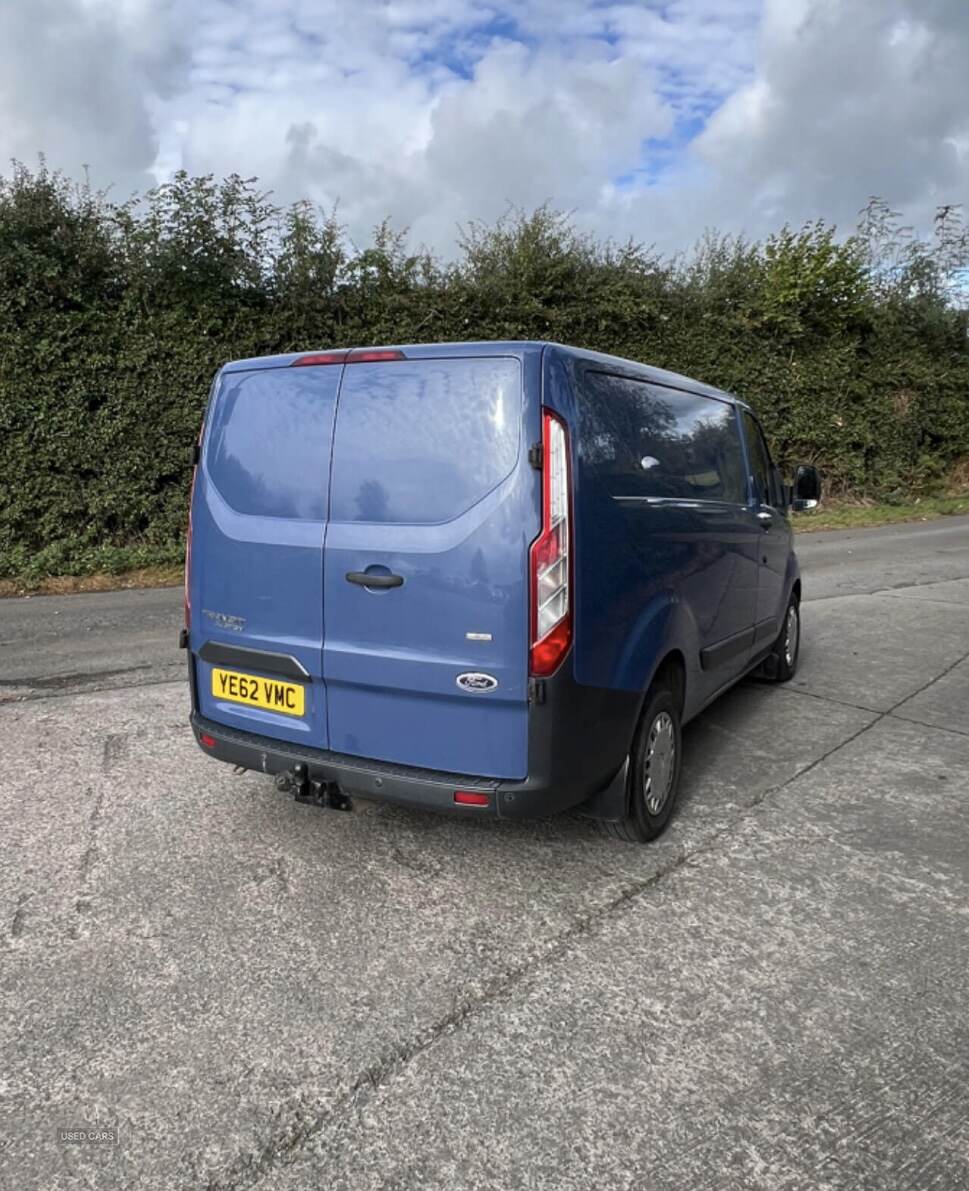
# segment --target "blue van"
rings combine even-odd
[[[799,468],[793,488],[784,488],[753,411],[735,397],[688,378],[614,357],[543,342],[485,342],[315,352],[236,361],[222,368],[215,380],[196,454],[187,556],[183,645],[188,648],[193,730],[202,749],[222,761],[270,775],[302,800],[345,809],[352,795],[463,814],[527,818],[575,807],[603,821],[614,835],[638,842],[656,837],[671,816],[680,772],[681,726],[746,673],[784,682],[797,667],[801,586],[787,510],[817,503],[820,483],[813,468]]]

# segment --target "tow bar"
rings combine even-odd
[[[350,796],[342,792],[335,783],[309,777],[306,764],[297,761],[291,770],[281,772],[275,776],[275,787],[282,792],[292,792],[296,802],[342,811],[352,811],[352,805]]]

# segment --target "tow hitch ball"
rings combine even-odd
[[[309,777],[306,764],[298,762],[289,770],[278,773],[275,778],[276,788],[282,792],[292,792],[296,801],[324,808],[329,808],[349,812],[352,808],[350,797],[342,792],[335,783]]]

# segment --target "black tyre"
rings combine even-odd
[[[796,595],[792,595],[785,614],[783,626],[770,653],[758,669],[757,676],[773,682],[787,682],[796,674],[799,655],[801,633],[800,628],[799,601]]]
[[[674,808],[679,786],[682,753],[680,715],[673,693],[665,686],[654,686],[649,692],[631,752],[627,783],[627,814],[621,822],[602,822],[601,827],[607,835],[629,842],[647,842],[658,837],[668,824]]]

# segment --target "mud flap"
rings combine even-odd
[[[576,808],[577,813],[585,817],[612,822],[619,822],[625,819],[628,807],[627,779],[629,766],[628,756],[610,783],[600,792],[592,796]]]

